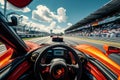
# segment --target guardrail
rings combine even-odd
[[[85,38],[97,40],[107,41],[111,42],[115,42],[120,43],[120,37],[104,37],[92,36],[82,36],[78,35],[80,36],[76,35],[72,35],[69,37],[73,36],[76,37]],[[65,35],[68,36],[70,35]]]
[[[116,42],[120,43],[120,37],[109,38],[107,37],[86,37],[91,39],[100,40],[107,41]]]

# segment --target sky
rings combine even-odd
[[[22,22],[20,23],[25,24],[29,26],[36,27],[37,27],[38,30],[43,31],[50,32],[50,30],[54,30],[52,31],[56,33],[63,32],[64,32],[64,30],[81,20],[87,16],[103,6],[104,5],[110,1],[111,0],[33,0],[29,5],[24,8],[20,9],[19,9],[15,7],[9,3],[7,3],[7,14],[11,12],[15,12],[22,16]],[[3,11],[4,0],[0,0],[0,11],[4,12]]]

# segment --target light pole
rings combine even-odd
[[[6,18],[6,12],[7,4],[7,0],[4,0],[4,15]]]

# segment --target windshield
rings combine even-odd
[[[54,40],[51,40],[54,35],[58,35],[62,36],[60,41],[64,41],[62,43],[73,45],[82,44],[89,44],[95,46],[104,52],[105,52],[102,47],[102,46],[106,44],[112,46],[120,47],[120,17],[119,2],[116,0],[117,1],[111,0],[64,0],[34,0],[27,6],[23,8],[18,8],[14,6],[8,2],[4,2],[7,0],[0,0],[0,12],[2,12],[6,18],[10,21],[11,16],[16,16],[18,21],[18,25],[16,26],[12,26],[12,27],[15,31],[23,40],[27,40],[35,42],[38,42],[39,44],[46,43],[50,43],[48,44],[54,43]]]

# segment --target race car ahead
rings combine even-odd
[[[63,37],[61,36],[52,36],[52,41],[57,42],[63,42]]]
[[[42,44],[40,45],[32,42],[26,41],[24,42],[14,31],[8,23],[8,22],[2,13],[0,13],[0,41],[6,46],[7,50],[3,53],[0,56],[0,80],[120,80],[120,66],[115,62],[108,57],[109,54],[118,54],[120,53],[120,49],[118,48],[113,47],[105,45],[104,48],[106,51],[106,53],[104,53],[100,50],[93,46],[87,44],[79,45],[74,46],[65,44]]]

